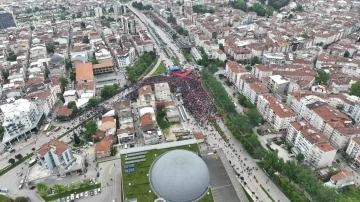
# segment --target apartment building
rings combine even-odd
[[[259,95],[262,95],[269,92],[268,88],[256,78],[251,77],[251,78],[246,79],[245,78],[243,87],[241,93],[247,98],[255,105],[256,105],[258,98]]]
[[[303,121],[297,122],[291,122],[289,125],[289,129],[287,133],[286,140],[290,143],[294,145],[293,152],[297,154],[300,153],[304,154],[306,161],[312,166],[316,168],[322,168],[332,164],[332,163],[335,158],[337,151],[328,141],[325,135],[306,121]]]
[[[244,66],[241,64],[237,62],[233,61],[230,61],[226,63],[226,65],[225,76],[233,83],[238,90],[240,90],[240,77],[245,74],[249,74],[246,70]]]
[[[166,82],[162,82],[164,83],[158,83],[154,84],[155,94],[156,102],[167,102],[172,101],[171,96],[170,88],[168,83]]]
[[[102,88],[107,85],[119,84],[118,83],[117,76],[115,72],[113,63],[111,62],[107,62],[105,63],[96,64],[86,63],[82,63],[76,64],[76,81],[79,83],[87,82],[91,82],[94,81],[95,83],[95,88],[98,90]]]
[[[265,120],[267,120],[273,128],[277,131],[282,132],[287,131],[287,130],[289,126],[290,122],[295,121],[295,118],[296,114],[285,104],[278,101],[277,101],[275,97],[269,94],[265,94],[258,97],[257,106],[258,111],[261,112]]]
[[[348,146],[346,150],[346,153],[353,159],[355,167],[356,166],[359,170],[360,166],[360,138],[354,138],[352,139],[351,139]]]
[[[27,137],[27,135],[31,135],[31,130],[32,130],[40,126],[40,121],[44,114],[42,108],[38,108],[36,104],[29,101],[25,99],[15,100],[13,103],[2,105],[0,107],[4,115],[4,121],[2,125],[5,131],[2,143],[5,144],[11,144],[10,141],[16,138],[18,140],[23,136]]]
[[[312,95],[312,92],[308,91],[301,92],[299,91],[293,91],[295,92],[291,92],[288,94],[286,104],[291,107],[297,115],[298,116],[307,120],[310,120],[310,111],[307,107],[307,105],[312,104],[317,102],[320,103],[325,103],[325,101],[321,98],[315,95]]]
[[[138,89],[138,94],[139,96],[137,102],[139,103],[137,104],[138,108],[146,107],[150,106],[155,109],[156,109],[155,96],[152,90],[152,89],[151,85],[146,85]]]
[[[267,66],[267,65],[276,64],[284,64],[285,62],[285,54],[281,53],[264,53],[262,59],[262,63]]]
[[[71,147],[69,146],[64,142],[60,141],[56,139],[54,139],[46,143],[39,148],[36,152],[36,157],[37,161],[40,165],[45,167],[48,169],[53,169],[56,167],[60,167],[64,169],[65,171],[70,169],[72,165],[76,162],[76,160],[73,156]]]
[[[269,76],[269,79],[267,87],[274,93],[282,94],[286,94],[288,87],[290,83],[290,79],[287,78],[283,76],[279,75],[271,75],[273,76]]]

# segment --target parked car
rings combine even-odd
[[[84,197],[84,193],[82,191],[80,194],[80,198],[83,198]]]
[[[32,186],[28,189],[32,190],[36,188],[36,186]]]
[[[76,194],[75,197],[77,199],[79,199],[79,194]]]
[[[95,196],[96,195],[98,194],[98,193],[96,189],[94,191]]]
[[[84,195],[86,196],[84,197],[88,197],[89,193],[88,195],[88,191],[86,191]]]
[[[94,194],[94,192],[92,191],[90,191],[90,196],[93,196]]]
[[[99,192],[97,193],[101,193],[101,188],[99,187],[97,191]]]
[[[75,195],[73,194],[71,194],[70,197],[71,200],[74,200],[75,199]]]

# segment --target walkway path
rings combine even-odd
[[[143,78],[146,78],[152,76],[152,73],[153,75],[159,66],[162,60],[161,61],[161,57],[159,57],[158,59],[157,57],[157,62],[153,67],[151,71]]]

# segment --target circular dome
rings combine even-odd
[[[191,202],[199,199],[207,192],[210,181],[209,171],[204,161],[197,155],[193,152],[185,150],[174,150],[166,153],[156,159],[150,169],[150,183],[153,190],[160,198],[170,202]]]
[[[63,62],[64,58],[60,55],[53,55],[50,60],[51,63],[54,64],[58,64]]]

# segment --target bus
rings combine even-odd
[[[29,163],[29,167],[33,166],[36,162],[37,161],[35,157],[34,159],[30,160]]]

